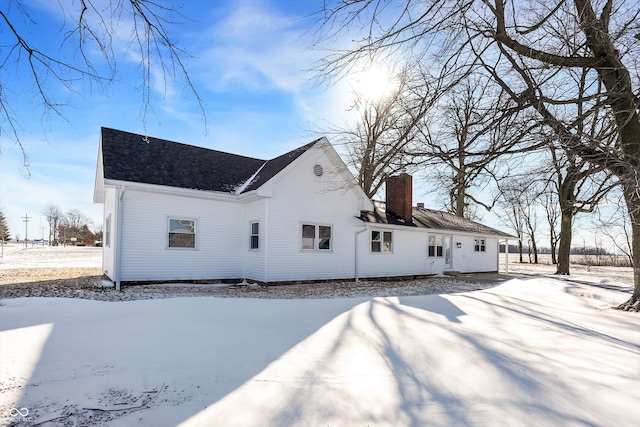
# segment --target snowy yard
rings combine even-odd
[[[2,425],[207,426],[315,426],[588,425],[635,425],[640,417],[640,314],[614,311],[608,308],[627,299],[629,282],[584,272],[576,283],[549,277],[524,277],[479,291],[437,295],[307,299],[185,297],[112,302],[65,298],[17,298],[0,300],[0,375],[2,399],[0,413]],[[605,288],[584,283],[612,285]]]

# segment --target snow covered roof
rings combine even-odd
[[[517,237],[501,231],[467,219],[458,217],[450,213],[423,208],[412,207],[412,222],[408,222],[392,213],[386,212],[386,206],[385,202],[379,201],[373,201],[374,205],[374,211],[362,211],[359,218],[365,222],[372,223],[396,225],[437,230],[443,230],[495,236],[513,238]]]
[[[283,155],[270,160],[263,160],[185,144],[103,127],[101,131],[101,143],[104,179],[109,180],[133,182],[208,191],[226,192],[239,194],[259,188],[316,143],[317,140]]]

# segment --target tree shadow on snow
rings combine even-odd
[[[445,316],[450,322],[460,323],[459,317],[467,314],[458,308],[458,307],[447,299],[439,295],[433,295],[429,298],[412,298],[400,297],[399,301],[401,305],[409,306]]]
[[[117,404],[116,397],[105,396],[105,391],[137,393],[165,386],[165,392],[145,411],[132,414],[154,425],[335,425],[450,425],[471,426],[501,419],[505,424],[596,425],[607,419],[590,413],[581,390],[561,370],[565,363],[556,348],[566,346],[564,352],[573,351],[573,342],[585,339],[638,356],[640,346],[549,313],[547,306],[495,290],[460,295],[338,300],[269,300],[196,298],[110,303],[71,300],[49,307],[21,302],[4,307],[2,331],[46,323],[54,324],[18,407],[34,408],[33,414],[39,421],[60,413],[64,405],[82,408]],[[598,378],[598,364],[584,371],[585,378]],[[85,387],[73,393],[73,386]]]
[[[34,363],[30,377],[22,379],[26,386],[19,401],[10,403],[13,408],[28,408],[30,423],[73,422],[79,425],[101,420],[105,421],[130,415],[156,425],[176,425],[235,390],[289,350],[336,317],[364,301],[360,299],[331,300],[330,304],[322,304],[315,300],[290,300],[203,298],[181,298],[124,302],[109,302],[49,298],[6,300],[2,310],[1,333],[43,325],[51,325],[49,336],[44,337],[40,353],[33,355]],[[134,407],[144,401],[145,392],[158,391],[158,397],[149,405],[150,411],[111,411],[120,408]]]

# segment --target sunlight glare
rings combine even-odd
[[[54,323],[48,323],[0,331],[0,368],[0,381],[6,388],[2,395],[5,407],[15,406],[20,408],[20,402],[26,387],[32,379],[33,374],[40,361],[45,346],[54,328]]]
[[[357,93],[369,101],[376,102],[388,96],[392,87],[391,82],[391,76],[389,70],[386,68],[378,66],[372,66],[365,69],[358,74],[355,80],[355,89]]]

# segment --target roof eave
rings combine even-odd
[[[239,202],[247,202],[265,198],[256,191],[252,191],[237,195],[227,192],[223,192],[173,187],[164,185],[150,184],[128,181],[106,179],[105,182],[105,187],[120,188],[126,186],[128,190],[137,191],[182,197],[188,197],[216,201]]]
[[[471,231],[437,228],[431,228],[423,226],[419,226],[414,223],[402,225],[403,224],[392,224],[381,222],[375,222],[369,221],[360,217],[354,217],[357,219],[371,227],[375,227],[402,230],[413,231],[425,233],[450,234],[470,236],[483,237],[510,239],[517,239],[517,237],[500,232],[496,233],[480,232]]]
[[[104,203],[105,197],[105,191],[104,172],[102,150],[102,135],[101,133],[97,160],[96,171],[96,175],[94,185],[93,202],[98,204],[99,203]]]

